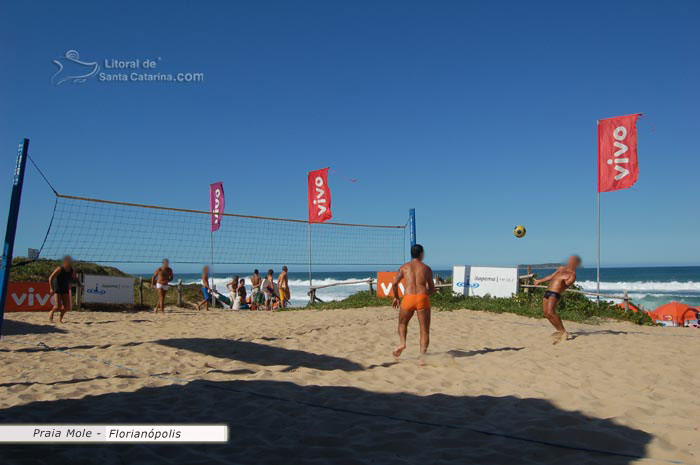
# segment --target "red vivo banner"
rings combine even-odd
[[[223,182],[217,182],[210,185],[210,212],[212,213],[211,218],[211,231],[213,232],[219,230],[221,223],[221,219],[224,212],[225,204],[225,199],[223,187]]]
[[[320,223],[332,219],[331,204],[331,193],[328,184],[328,168],[308,172],[308,210],[310,223]]]
[[[598,192],[606,192],[629,188],[637,181],[638,175],[637,140],[636,122],[641,113],[604,119],[598,121]]]

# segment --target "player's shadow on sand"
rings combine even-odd
[[[158,340],[153,342],[178,349],[182,349],[216,357],[229,359],[264,366],[275,366],[284,365],[288,366],[287,370],[304,367],[320,370],[360,371],[366,369],[362,365],[344,358],[316,354],[300,350],[288,349],[247,341],[213,338],[183,338]]]
[[[627,331],[605,330],[594,330],[590,331],[576,331],[570,333],[570,338],[575,339],[579,337],[591,336],[604,335],[627,335],[628,333]]]
[[[66,333],[66,331],[53,325],[36,324],[6,319],[5,319],[2,325],[2,335],[5,336],[38,334],[61,333]]]
[[[3,445],[4,462],[41,464],[72,463],[119,464],[128,463],[209,464],[302,464],[306,463],[409,464],[506,464],[510,463],[565,464],[626,464],[645,456],[645,448],[652,438],[648,433],[606,419],[591,417],[580,412],[563,410],[546,400],[513,397],[429,395],[421,396],[405,393],[376,393],[352,387],[300,385],[275,381],[197,381],[184,385],[142,388],[136,391],[84,396],[80,399],[39,401],[0,410],[0,423],[228,423],[230,443],[219,445],[194,444],[144,445]]]
[[[495,352],[512,351],[519,351],[524,349],[524,347],[512,347],[490,348],[486,347],[483,349],[466,351],[458,350],[451,350],[447,352],[451,356],[456,358],[465,357],[469,357],[479,355],[487,354]]]

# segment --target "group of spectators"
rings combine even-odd
[[[263,279],[256,268],[250,277],[251,285],[251,293],[247,292],[245,279],[235,275],[226,286],[229,292],[230,301],[227,305],[236,310],[244,309],[257,310],[272,310],[286,308],[290,302],[291,294],[288,279],[288,267],[284,265],[275,283],[274,270],[270,269]],[[169,287],[169,283],[174,279],[173,271],[169,266],[168,260],[164,259],[161,266],[152,275],[151,284],[158,290],[158,302],[154,311],[164,311],[165,296]],[[209,267],[204,265],[201,278],[201,288],[203,300],[197,304],[197,310],[204,308],[208,310],[214,294],[217,294],[219,299],[225,303],[225,299],[210,285]]]
[[[255,269],[250,279],[251,283],[251,291],[248,295],[245,279],[235,275],[226,286],[229,292],[230,308],[236,310],[246,309],[255,310],[273,310],[287,307],[291,296],[288,280],[288,267],[283,266],[275,284],[274,271],[270,268],[264,278],[260,277],[259,270]],[[198,311],[203,307],[207,310],[212,299],[212,294],[217,292],[210,287],[209,266],[203,268],[201,283],[203,299],[197,306]]]
[[[273,310],[287,307],[290,297],[290,291],[288,281],[288,270],[286,266],[282,266],[282,271],[279,275],[275,285],[274,274],[274,270],[269,269],[264,279],[259,274],[259,270],[255,269],[250,279],[251,283],[251,291],[248,296],[245,279],[234,276],[231,282],[226,285],[229,292],[231,304],[231,308],[235,310],[243,309],[258,310]]]

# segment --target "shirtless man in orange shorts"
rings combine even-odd
[[[424,250],[421,245],[417,244],[411,247],[411,260],[400,267],[392,285],[394,296],[392,307],[400,308],[398,328],[400,343],[393,352],[394,357],[398,358],[405,349],[408,324],[415,311],[417,311],[420,328],[420,351],[421,357],[426,353],[429,343],[429,336],[431,313],[431,309],[429,296],[435,293],[435,289],[431,268],[423,263],[424,255]],[[399,285],[403,281],[404,295],[403,302],[399,298]]]

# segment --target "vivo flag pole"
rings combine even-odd
[[[600,201],[600,191],[598,191],[597,196],[597,293],[600,294],[600,253],[601,249],[600,242],[600,218],[601,220],[600,209],[601,206]],[[600,295],[596,296],[598,303],[600,300]]]
[[[634,185],[638,178],[637,134],[636,123],[641,114],[631,114],[622,116],[598,120],[598,185],[597,194],[598,198],[597,257],[597,292],[600,293],[600,253],[601,247],[600,236],[601,212],[600,196],[601,192],[609,192],[629,188]]]
[[[211,265],[210,265],[213,269],[214,260],[214,232],[219,230],[221,226],[222,215],[223,215],[225,208],[225,196],[222,182],[216,182],[211,184],[210,185],[210,210],[211,214],[210,237]],[[213,270],[212,270],[212,277],[213,275]]]
[[[8,218],[4,244],[3,249],[2,263],[0,265],[0,283],[1,287],[0,298],[0,337],[2,333],[2,324],[4,317],[5,306],[9,281],[17,225],[23,185],[26,163],[28,152],[29,139],[25,138],[19,146],[13,180]]]
[[[308,172],[307,178],[308,194],[308,236],[309,258],[309,287],[312,288],[312,233],[311,228],[312,223],[322,223],[332,219],[331,200],[331,193],[328,181],[328,174],[329,168],[320,169]]]

